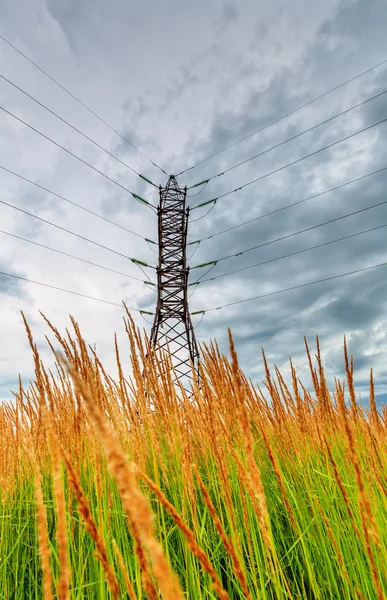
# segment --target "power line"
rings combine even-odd
[[[68,253],[34,241],[0,229],[0,233],[42,248],[65,256],[99,268],[131,279],[149,285],[149,282],[144,281],[139,278],[130,275],[110,268],[99,264],[94,262]]]
[[[24,90],[0,73],[0,78],[1,78],[48,112],[64,123],[69,127],[75,131],[108,155],[116,160],[132,172],[148,183],[157,188],[158,186],[142,175],[114,154],[102,146],[56,113]]]
[[[151,244],[156,244],[156,242],[144,237],[129,229],[87,208],[45,187],[37,183],[14,171],[7,168],[0,164],[0,169],[19,178],[24,181],[74,206],[113,225]]]
[[[276,119],[257,130],[247,135],[242,138],[200,161],[188,168],[180,172],[178,175],[179,176],[213,158],[251,137],[265,130],[275,124],[296,113],[306,107],[350,83],[375,69],[387,63],[387,58],[381,62],[360,73],[309,101],[295,109]]]
[[[204,189],[205,189],[209,182],[209,180],[205,180],[201,182],[200,183],[190,187],[189,189],[203,185],[202,189],[198,192],[194,194],[187,194],[187,198],[190,198],[195,197],[203,193]]]
[[[344,219],[354,215],[359,214],[380,206],[387,204],[387,200],[386,200],[365,208],[363,208],[329,220],[322,223],[305,228],[301,230],[269,241],[246,249],[242,251],[225,256],[218,259],[197,265],[190,269],[200,268],[212,264],[216,264],[228,259],[237,257],[253,250],[261,248],[296,236],[301,234]]]
[[[315,151],[286,164],[247,183],[239,187],[225,193],[215,198],[195,206],[190,209],[193,210],[213,202],[217,202],[218,200],[243,189],[274,174],[275,174],[303,161],[306,159],[316,155],[343,142],[369,130],[387,121],[387,117],[351,134],[327,145]]]
[[[206,213],[200,216],[200,217],[190,221],[191,226],[192,224],[202,220],[203,219],[209,215],[215,207],[215,204],[213,204]],[[195,243],[198,243],[196,242],[190,242],[188,245]]]
[[[211,308],[200,311],[196,311],[192,314],[204,313],[232,306],[272,296],[294,290],[299,289],[316,284],[333,280],[378,268],[387,266],[387,262],[382,263],[345,273],[313,281],[268,293],[253,297],[242,300],[229,303],[216,307]]]
[[[259,216],[217,232],[211,235],[189,243],[188,245],[193,245],[231,231],[238,228],[280,212],[294,207],[303,203],[344,187],[385,171],[387,170],[387,166],[361,176],[328,189],[310,196],[306,198],[284,206]]]
[[[143,199],[133,192],[115,180],[86,161],[63,146],[51,138],[29,124],[8,110],[1,106],[0,105],[0,110],[1,110],[44,138],[52,143],[79,161],[104,177],[119,187],[133,196],[135,200],[141,203],[145,204],[154,209],[156,208],[153,204]]]
[[[135,264],[139,264],[151,268],[155,268],[150,265],[144,262],[128,256],[113,249],[83,236],[63,227],[27,211],[2,200],[0,200],[0,203],[11,208],[47,224],[69,234],[101,248],[120,256],[129,260]]]
[[[19,276],[12,274],[0,271],[0,275],[7,277],[13,278],[19,280],[52,289],[66,293],[89,299],[107,304],[121,308],[124,307],[120,304],[116,303],[84,294],[82,293],[69,290],[48,284],[40,282]],[[140,313],[153,314],[136,308],[128,308],[128,310]]]
[[[329,118],[324,120],[313,126],[269,148],[264,150],[257,154],[240,162],[233,166],[207,179],[206,184],[215,178],[220,177],[245,164],[268,153],[273,150],[278,148],[316,129],[321,126],[326,124],[366,104],[367,103],[380,97],[387,93],[387,89],[381,92]],[[197,185],[187,188],[191,189]]]
[[[32,60],[2,35],[0,33],[0,38],[29,62],[43,74],[77,102],[107,127],[146,159],[155,167],[168,176],[168,173],[153,161],[144,153],[125,137],[115,129],[107,122],[67,89]]]
[[[220,278],[251,269],[260,266],[274,262],[294,256],[311,251],[312,250],[324,247],[342,241],[349,239],[368,233],[387,227],[387,224],[374,227],[352,234],[329,241],[290,253],[251,265],[223,273],[213,277],[205,279],[200,278],[196,281],[188,285],[193,286],[198,285],[202,283],[216,280]]]

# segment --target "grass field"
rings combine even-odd
[[[126,324],[134,376],[128,381],[121,368],[120,351],[116,348],[118,378],[109,378],[96,354],[86,346],[76,322],[72,320],[72,333],[62,337],[52,324],[52,349],[60,349],[55,372],[45,370],[26,323],[35,363],[35,381],[26,388],[21,384],[13,400],[0,406],[0,599],[65,598],[234,599],[384,599],[387,595],[387,411],[377,412],[371,373],[369,411],[358,407],[353,382],[353,365],[345,350],[346,382],[326,382],[319,350],[307,353],[315,390],[306,391],[293,368],[293,386],[288,390],[279,371],[267,371],[264,390],[252,386],[241,372],[230,336],[230,361],[213,345],[203,349],[202,385],[190,398],[175,388],[168,372],[157,376],[156,358],[146,359],[147,350],[127,314]]]

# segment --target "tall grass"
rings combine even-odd
[[[289,389],[277,368],[273,375],[263,357],[266,372],[265,391],[253,386],[242,373],[230,334],[230,360],[220,353],[215,343],[203,348],[202,378],[191,396],[175,387],[171,374],[160,365],[127,314],[125,323],[134,375],[126,379],[116,341],[117,379],[109,377],[95,351],[87,346],[75,320],[65,337],[46,319],[52,333],[51,350],[57,350],[55,372],[44,368],[27,322],[26,327],[35,363],[35,379],[25,388],[21,381],[12,401],[0,405],[0,599],[140,598],[191,599],[382,599],[387,597],[387,410],[377,411],[372,373],[370,377],[370,407],[366,411],[358,405],[353,380],[353,362],[344,346],[346,382],[336,381],[332,392],[326,382],[319,345],[315,359],[305,346],[314,388],[310,393],[299,380],[291,363],[292,385]]]

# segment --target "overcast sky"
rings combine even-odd
[[[186,169],[387,58],[387,2],[383,0],[291,0],[188,1],[61,0],[0,0],[0,34],[57,80],[170,175]],[[356,382],[365,399],[370,366],[374,368],[379,400],[387,401],[387,266],[373,270],[206,313],[197,331],[198,342],[217,337],[223,351],[227,351],[227,326],[234,332],[242,366],[257,383],[263,378],[261,350],[264,346],[270,363],[285,369],[291,354],[302,378],[308,384],[303,335],[313,344],[316,333],[320,336],[330,386],[334,376],[343,377],[342,336],[346,335],[355,358]],[[203,269],[191,269],[190,280],[210,278],[302,250],[307,251],[195,286],[190,303],[191,312],[211,308],[387,262],[387,204],[217,263],[207,276]],[[128,259],[73,236],[1,203],[0,271],[96,297],[135,308],[154,310],[156,293],[142,283],[53,252],[2,233],[7,232],[144,280],[144,274]],[[387,167],[387,121],[219,200],[208,215],[190,226],[189,241],[194,241]],[[117,332],[125,352],[121,309],[0,275],[0,398],[9,398],[20,372],[25,382],[33,376],[33,366],[19,310],[24,311],[45,359],[50,360],[43,340],[47,332],[38,311],[42,311],[62,332],[69,324],[69,313],[77,319],[85,336],[114,373],[113,333]],[[129,193],[0,110],[0,165],[142,236],[157,240],[157,216],[148,208],[136,202]],[[387,169],[361,180],[201,242],[189,265],[215,260],[386,200]],[[182,187],[213,176],[387,89],[387,62],[274,125],[206,161],[178,179]],[[167,177],[0,38],[0,73],[157,185],[166,183]],[[189,200],[191,206],[224,194],[338,140],[387,118],[387,93],[211,181],[198,196]],[[1,169],[1,200],[122,253],[155,265],[158,257],[145,241]],[[157,191],[0,77],[0,106],[10,111],[128,189],[156,203]],[[312,250],[307,248],[383,225],[379,229]],[[191,212],[192,221],[204,215],[211,205]],[[132,313],[137,324],[151,329],[138,313]],[[155,271],[146,271],[154,282]],[[197,246],[190,245],[189,257]]]

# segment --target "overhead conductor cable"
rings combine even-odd
[[[163,173],[168,176],[168,174],[162,168],[149,158],[149,157],[115,129],[105,120],[101,117],[54,78],[43,69],[35,62],[2,35],[0,33],[0,38],[9,46],[25,59],[55,84],[101,122],[117,135],[125,142]]]
[[[190,170],[191,170],[213,158],[244,141],[261,132],[276,124],[306,107],[321,99],[361,77],[379,67],[387,63],[387,59],[384,60],[363,71],[340,84],[312,99],[304,103],[300,106],[268,123],[262,127],[258,129],[218,151],[196,163],[192,166],[180,172],[177,176],[180,176]]]

